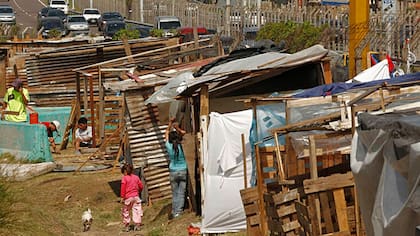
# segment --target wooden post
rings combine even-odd
[[[209,113],[209,100],[208,85],[202,85],[200,91],[200,116],[205,115],[207,116]]]
[[[263,197],[264,189],[263,170],[261,165],[261,161],[260,152],[258,144],[254,145],[256,157],[257,171],[257,185],[259,202],[258,207],[259,205],[260,219],[260,231],[263,236],[267,235],[268,227],[266,223],[266,215],[264,205],[264,199]]]
[[[248,187],[247,184],[247,170],[246,155],[247,157],[246,152],[246,148],[245,135],[243,134],[241,134],[242,146],[243,161],[244,175],[244,188],[246,189]]]
[[[92,134],[92,146],[95,147],[96,147],[95,126],[95,113],[94,109],[95,105],[94,100],[94,96],[93,81],[93,77],[91,76],[89,76],[89,82],[90,100],[90,106],[91,116]]]
[[[276,145],[276,152],[278,168],[278,174],[280,177],[280,181],[284,181],[285,179],[285,175],[283,166],[283,162],[281,156],[280,149],[280,145],[278,139],[278,134],[276,131],[274,134],[274,137]]]
[[[315,137],[312,135],[311,135],[307,138],[309,138],[309,142],[310,154],[309,158],[310,170],[310,175],[311,179],[318,179],[317,166],[317,157],[316,150]]]
[[[316,147],[315,138],[312,134],[307,138],[309,138],[310,154],[309,158],[310,166],[310,175],[311,179],[318,179],[317,164],[317,158]],[[315,199],[311,199],[311,201],[314,201],[316,217],[317,221],[313,228],[314,230],[318,230],[318,232],[322,232],[321,223],[321,219],[320,202],[318,198],[313,198]]]
[[[83,113],[85,117],[88,115],[89,109],[89,104],[88,93],[88,89],[89,85],[88,84],[90,77],[85,76],[84,79],[84,95],[83,93],[84,97],[84,101],[83,105],[84,103]],[[92,124],[93,126],[93,123]]]
[[[98,124],[99,130],[99,136],[102,143],[102,139],[103,141],[105,137],[105,133],[104,108],[104,92],[103,83],[102,72],[100,67],[98,67],[99,77],[98,89],[99,91],[99,109],[98,113],[99,115],[98,119],[99,125]]]
[[[324,84],[331,84],[333,82],[332,77],[330,62],[330,60],[326,60],[322,61],[323,72],[324,80]]]
[[[199,165],[200,173],[201,196],[201,208],[202,210],[204,206],[205,196],[205,181],[204,183],[205,174],[204,161],[207,160],[207,140],[208,142],[207,135],[208,135],[207,130],[207,123],[208,123],[206,114],[202,116],[200,116],[200,130],[201,135],[200,142],[200,161]]]
[[[130,45],[128,42],[127,38],[123,38],[122,41],[124,45],[124,47],[125,53],[128,57],[129,55],[128,60],[130,63],[134,63],[135,62],[132,56],[132,53]]]

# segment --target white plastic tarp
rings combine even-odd
[[[401,135],[407,131],[413,131],[417,132],[420,128],[420,123],[418,117],[411,118],[413,126],[405,126],[410,120],[406,119],[399,123],[394,127],[403,127],[399,131],[395,130],[390,130],[386,131],[382,129],[358,130],[355,134],[352,143],[351,164],[351,168],[355,178],[360,207],[366,230],[368,236],[376,236],[415,235],[415,230],[416,226],[420,225],[420,142],[416,141],[408,135]],[[409,142],[407,145],[401,145],[403,139]],[[394,126],[390,123],[389,127]]]
[[[371,81],[378,80],[390,79],[390,75],[388,65],[388,60],[385,59],[371,67],[363,71],[354,77],[353,78],[352,80],[348,81],[349,82],[362,82],[362,83]]]
[[[249,142],[249,135],[252,119],[252,110],[248,110],[238,112],[223,114],[212,112],[210,115],[210,121],[208,131],[208,153],[207,157],[204,161],[204,203],[202,213],[202,220],[201,233],[212,233],[233,232],[246,229],[246,218],[240,194],[240,190],[244,188],[244,175],[241,134],[245,135],[246,148],[247,180],[249,182],[251,175],[251,150]]]

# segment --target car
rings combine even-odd
[[[38,19],[46,17],[49,10],[51,9],[55,9],[57,8],[45,7],[41,9],[38,13]]]
[[[106,40],[111,40],[113,37],[119,30],[126,29],[126,25],[125,22],[121,21],[108,21],[105,25],[104,29],[103,30],[103,36],[104,36]]]
[[[16,17],[14,9],[9,5],[0,5],[0,23],[7,24],[12,24],[12,25],[16,24]]]
[[[86,20],[89,24],[97,24],[97,22],[101,15],[99,10],[95,8],[85,8],[82,13],[82,14]]]
[[[66,21],[66,16],[64,12],[58,9],[49,9],[46,15],[46,17],[57,17],[61,19],[63,23]]]
[[[68,14],[68,3],[64,0],[50,0],[49,3],[49,7],[58,9],[64,12],[64,14]]]
[[[66,30],[64,26],[63,21],[58,17],[46,17],[41,19],[39,25],[38,24],[38,29],[40,32],[43,38],[49,38],[53,35],[50,34],[52,30],[57,30],[60,34],[61,37],[66,35]]]
[[[118,12],[103,12],[98,20],[98,29],[99,31],[103,31],[108,21],[119,21],[123,22],[124,21],[124,17]]]
[[[67,18],[65,25],[66,29],[68,33],[77,34],[86,34],[86,36],[89,32],[89,27],[88,23],[84,17],[83,15],[68,15]]]

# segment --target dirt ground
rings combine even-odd
[[[157,202],[150,205],[143,205],[144,214],[143,219],[143,225],[141,231],[131,232],[121,232],[122,227],[120,213],[121,206],[118,195],[121,176],[119,169],[111,167],[100,171],[66,172],[53,172],[22,182],[15,182],[11,184],[10,189],[16,197],[16,202],[13,207],[15,220],[14,226],[0,234],[15,235],[39,235],[85,235],[89,236],[100,235],[149,235],[153,236],[166,235],[188,235],[187,227],[192,223],[199,223],[201,218],[194,213],[186,211],[182,216],[173,220],[168,219],[171,208],[171,199]],[[67,166],[79,167],[87,158],[89,154],[81,156],[74,156],[72,150],[63,151],[60,155],[54,154],[54,159],[57,163]],[[91,229],[87,232],[82,232],[82,225],[81,218],[82,214],[87,208],[91,209],[94,220]],[[95,161],[87,161],[86,166],[95,165]],[[245,235],[245,232],[240,232],[227,235]]]

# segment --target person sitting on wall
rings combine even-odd
[[[87,125],[87,120],[85,117],[81,117],[78,121],[78,128],[76,129],[75,136],[75,145],[74,143],[75,148],[75,152],[76,156],[81,154],[80,148],[83,147],[91,147],[92,143],[92,136],[93,138],[92,131],[92,127]]]
[[[58,131],[60,127],[60,122],[56,120],[55,120],[51,122],[39,122],[42,124],[47,128],[47,134],[51,149],[52,148],[53,153],[59,154],[61,153],[57,151],[55,140],[53,134],[54,131],[58,133]]]
[[[26,107],[30,99],[28,90],[25,88],[23,88],[23,82],[17,77],[12,83],[12,87],[7,90],[4,97],[3,109],[9,113],[4,116],[4,119],[8,121],[19,122],[27,122],[27,116]],[[15,113],[17,114],[10,114]]]

